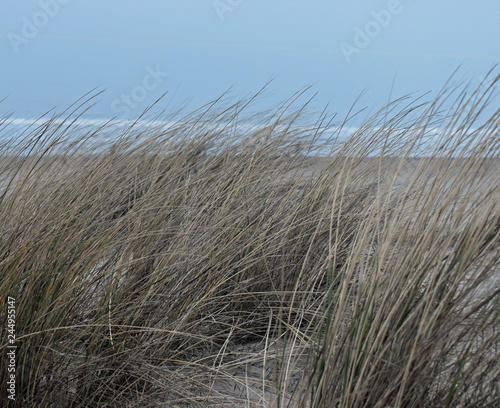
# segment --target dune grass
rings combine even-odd
[[[259,117],[260,126],[241,129],[237,125],[246,121],[244,104],[211,105],[166,128],[136,124],[107,139],[100,138],[110,127],[78,133],[71,121],[81,113],[87,103],[64,115],[64,121],[52,120],[2,144],[0,155],[0,339],[0,399],[7,401],[7,297],[15,297],[17,343],[16,400],[12,407],[423,407],[499,406],[500,402],[500,277],[500,110],[485,117],[485,111],[495,102],[496,78],[487,89],[447,88],[432,102],[424,104],[417,100],[401,99],[370,116],[345,143],[335,143],[335,132],[326,138],[327,116],[320,116],[314,127],[294,126],[303,111],[285,106]]]

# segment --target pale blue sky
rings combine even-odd
[[[360,93],[365,90],[360,106],[378,107],[386,101],[395,77],[393,96],[438,90],[457,67],[462,64],[459,77],[477,82],[500,57],[500,3],[496,0],[475,1],[443,0],[396,1],[254,0],[175,0],[84,0],[4,0],[0,15],[0,98],[7,97],[0,105],[0,113],[13,112],[20,117],[34,117],[56,106],[59,111],[95,86],[106,91],[91,116],[134,118],[164,92],[168,93],[161,107],[171,107],[188,100],[188,108],[194,108],[215,98],[233,85],[231,96],[239,97],[252,94],[273,77],[267,96],[260,101],[263,107],[279,102],[305,86],[313,85],[308,95],[318,94],[312,106],[319,111],[328,103],[330,111],[344,113]]]

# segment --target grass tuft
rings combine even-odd
[[[98,129],[79,129],[74,119],[85,110],[85,103],[67,116],[50,119],[20,135],[4,135],[0,147],[0,348],[4,356],[8,347],[7,297],[16,298],[17,365],[15,406],[24,407],[380,407],[483,407],[500,405],[499,278],[500,244],[500,110],[489,113],[495,92],[495,80],[488,89],[446,89],[432,102],[397,100],[371,116],[346,140],[338,140],[341,128],[327,126],[329,118],[321,115],[315,126],[298,126],[304,109],[293,110],[288,103],[273,113],[245,116],[247,107],[212,105],[166,127],[139,122],[125,129],[110,123]],[[0,359],[0,399],[7,401],[7,358]],[[251,119],[256,126],[244,126]]]

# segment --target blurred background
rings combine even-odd
[[[19,118],[35,118],[54,108],[58,113],[92,89],[103,90],[98,104],[85,115],[94,118],[134,119],[165,93],[164,99],[154,109],[170,111],[182,106],[188,111],[216,98],[229,89],[230,97],[241,98],[250,96],[271,80],[265,91],[256,102],[256,106],[266,108],[283,101],[297,91],[310,87],[302,98],[304,102],[314,95],[309,108],[319,112],[328,105],[328,110],[343,116],[361,94],[357,107],[378,108],[389,100],[408,94],[436,94],[456,69],[455,80],[470,81],[473,86],[478,86],[486,74],[500,59],[500,3],[496,0],[471,1],[431,0],[408,1],[400,0],[335,2],[330,0],[195,0],[187,1],[143,0],[70,1],[66,0],[4,0],[0,15],[0,104],[0,115],[12,113]]]

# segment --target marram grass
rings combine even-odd
[[[326,140],[324,116],[312,127],[294,126],[300,111],[281,110],[259,117],[259,125],[237,133],[245,111],[239,104],[200,110],[166,129],[138,125],[116,131],[112,138],[99,138],[111,128],[76,131],[71,122],[78,112],[4,140],[0,154],[0,349],[0,403],[7,407],[8,353],[7,302],[16,299],[16,400],[9,406],[36,407],[492,407],[500,405],[500,131],[500,111],[493,109],[495,82],[487,89],[445,91],[431,103],[396,101],[370,117],[347,141],[335,143],[335,132]],[[445,101],[452,108],[443,112]]]

